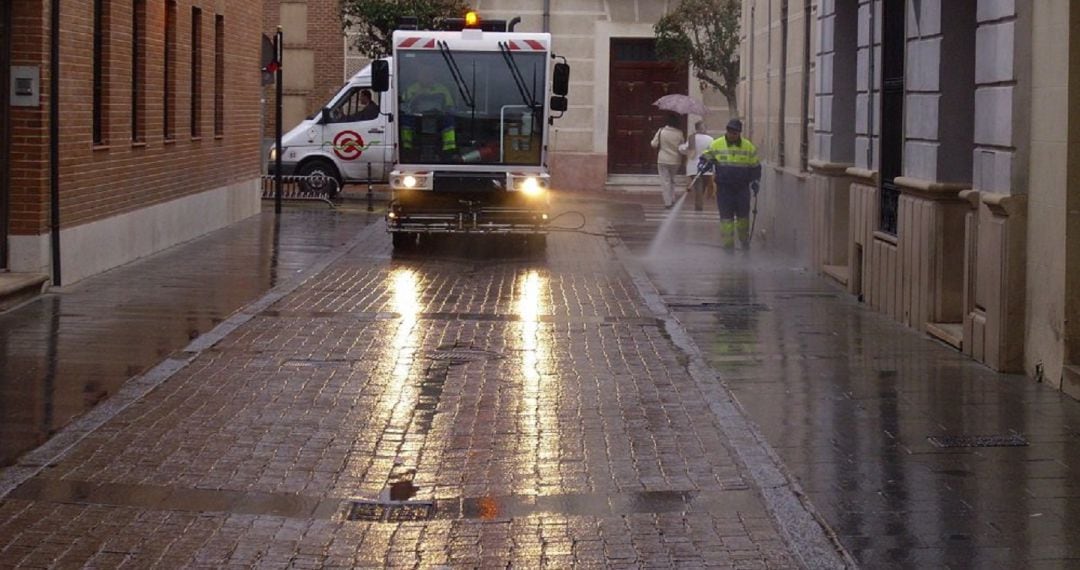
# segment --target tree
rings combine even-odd
[[[660,19],[654,26],[658,55],[665,59],[690,63],[703,90],[712,87],[726,97],[732,117],[738,116],[737,92],[740,64],[739,56],[741,4],[739,0],[682,0],[677,8]]]
[[[392,50],[392,33],[396,28],[400,17],[416,16],[420,28],[431,28],[436,18],[463,17],[469,8],[462,0],[340,0],[343,31],[357,33],[355,46],[360,53],[372,59],[390,54]]]

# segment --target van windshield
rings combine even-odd
[[[544,126],[543,118],[546,90],[546,53],[516,51],[509,55],[498,52],[449,51],[443,50],[403,51],[398,56],[398,91],[400,162],[407,164],[460,164],[467,163],[521,165],[540,165]]]

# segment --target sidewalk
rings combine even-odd
[[[657,254],[643,262],[664,300],[692,336],[721,381],[727,385],[848,550],[863,567],[970,568],[1080,568],[1080,402],[1021,376],[997,374],[950,348],[875,313],[823,279],[758,249],[750,253],[720,251],[716,227],[681,223]],[[636,252],[644,253],[649,245],[643,222],[624,215],[612,221]]]
[[[328,214],[320,203],[306,208],[289,208],[276,226],[271,209],[249,220],[64,288],[55,289],[30,303],[0,315],[0,467],[9,464],[19,455],[45,442],[49,436],[117,391],[130,378],[144,372],[224,320],[238,308],[255,299],[294,272],[309,265],[332,248],[346,241],[363,225],[380,217]]]

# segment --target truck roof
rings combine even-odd
[[[499,42],[507,42],[511,51],[532,52],[548,52],[551,47],[551,33],[513,32],[486,32],[475,28],[457,31],[398,30],[393,33],[392,40],[395,52],[403,50],[438,50],[438,42],[445,42],[452,51],[499,51]]]

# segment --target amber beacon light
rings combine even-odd
[[[480,23],[480,19],[478,14],[474,11],[468,11],[465,16],[465,27],[470,28],[478,27]]]

